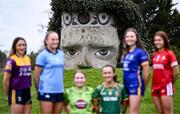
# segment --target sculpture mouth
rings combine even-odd
[[[89,69],[93,67],[91,66],[90,66],[78,65],[77,67],[80,69]]]

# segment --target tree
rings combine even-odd
[[[32,51],[29,56],[31,61],[31,67],[34,71],[35,64],[35,60],[38,53],[35,53]]]
[[[170,43],[173,50],[175,51],[177,58],[180,58],[180,45],[179,47],[180,42],[179,37],[180,39],[180,14],[177,10],[177,9],[172,8],[177,4],[173,4],[172,1],[172,0],[133,0],[133,1],[141,6],[141,10],[142,12],[143,18],[145,21],[145,25],[148,31],[149,35],[149,36],[153,41],[153,36],[156,31],[161,30],[166,31],[164,32],[168,33]]]
[[[159,30],[162,30],[168,33],[169,35],[169,39],[171,43],[172,43],[177,40],[180,36],[180,16],[180,15],[176,8],[175,10],[173,7],[173,6],[177,5],[172,3],[172,0],[133,0],[133,1],[141,6],[141,9],[143,17],[145,21],[145,25],[148,30],[150,39],[151,38],[153,38],[154,33]]]
[[[0,50],[0,68],[4,68],[5,64],[6,64],[7,58],[6,54]]]

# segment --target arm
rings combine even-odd
[[[125,88],[123,87],[121,94],[122,98],[121,103],[122,105],[121,110],[122,114],[125,114],[128,106],[129,104],[129,98],[127,97],[129,97]]]
[[[69,105],[67,104],[69,103],[64,102],[64,110],[67,114],[71,114],[70,113],[71,110]]]
[[[128,104],[129,106],[129,102],[128,98],[127,98],[123,100],[122,103],[122,114],[125,114],[127,110]]]
[[[145,88],[148,84],[149,79],[150,77],[150,71],[149,62],[146,62],[142,63],[143,72],[145,84]]]
[[[129,102],[128,98],[127,98],[123,100],[122,103],[122,114],[125,114],[127,110],[128,104],[129,106]]]
[[[39,66],[35,66],[35,67],[34,77],[35,87],[38,92],[38,85],[40,77],[41,71],[42,73],[43,68]]]
[[[11,73],[6,72],[4,73],[3,84],[4,91],[6,95],[7,97],[9,92],[10,81]]]
[[[93,110],[97,113],[95,114],[99,114],[99,98],[93,98]]]
[[[69,104],[68,93],[69,93],[67,88],[64,93],[64,104],[63,102],[64,106],[64,111],[68,114],[70,114],[71,110],[70,106],[67,104]]]
[[[174,66],[176,67],[173,67],[173,79],[172,82],[174,86],[176,80],[178,76],[178,66]]]

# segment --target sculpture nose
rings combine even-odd
[[[80,68],[90,68],[91,67],[91,63],[89,62],[91,62],[90,58],[88,54],[88,50],[85,46],[82,50],[82,54],[80,62],[78,66]]]

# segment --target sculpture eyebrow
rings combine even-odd
[[[97,48],[114,48],[114,44],[109,44],[105,43],[107,44],[101,43],[93,43],[95,42],[91,43],[87,45],[88,47]],[[74,43],[76,44],[69,44],[65,46],[63,44],[62,48],[64,49],[65,47],[66,49],[74,47],[72,48],[79,48],[84,47],[83,42],[82,45],[78,44]]]
[[[93,43],[88,45],[89,47],[98,48],[114,48],[114,45],[112,44],[105,44],[101,43],[99,44]]]
[[[66,49],[74,47],[72,48],[78,48],[82,47],[82,45],[76,44],[68,44],[70,45],[62,46],[63,50],[65,47]]]

